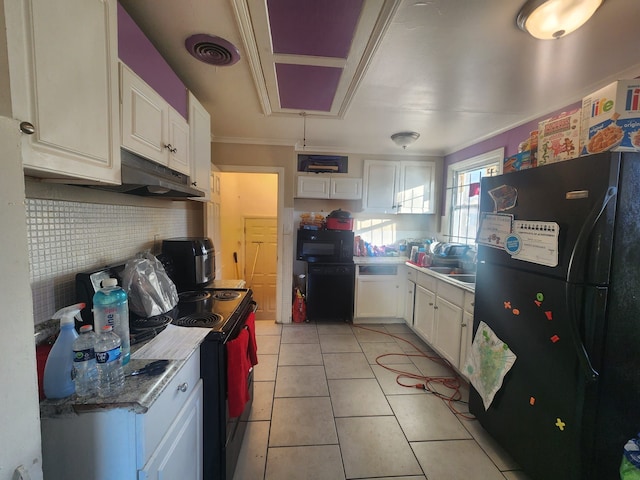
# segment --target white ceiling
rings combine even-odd
[[[410,154],[445,155],[576,102],[585,95],[616,79],[640,77],[640,0],[607,0],[585,26],[561,40],[538,41],[516,28],[515,19],[523,0],[402,0],[370,61],[346,113],[340,119],[306,116],[306,151],[342,153],[396,154],[402,151],[389,139],[392,133],[407,130],[419,132],[421,137],[405,151]],[[265,114],[253,77],[245,44],[233,8],[249,0],[119,0],[187,86],[211,113],[213,142],[224,142],[303,146],[303,118],[297,114]],[[184,48],[185,39],[196,32],[224,37],[239,48],[242,59],[232,67],[216,67],[197,61]],[[260,45],[258,49],[269,49],[269,45]]]

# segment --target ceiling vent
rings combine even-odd
[[[237,48],[233,44],[222,38],[216,36],[205,34],[195,34],[186,39],[185,43],[185,47],[190,54],[197,59],[205,63],[217,66],[229,66],[234,64],[240,60],[240,54]]]

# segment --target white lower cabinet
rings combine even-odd
[[[467,355],[471,347],[472,339],[474,293],[445,281],[439,280],[434,276],[414,270],[416,284],[411,297],[412,283],[409,276],[405,301],[408,306],[413,298],[413,315],[406,314],[405,320],[409,326],[443,358],[464,375],[463,369]]]
[[[414,316],[414,320],[413,325],[416,332],[427,342],[431,344],[433,343],[434,336],[435,314],[435,308],[436,294],[432,291],[420,285],[416,285],[415,295]]]
[[[404,280],[398,273],[398,265],[358,265],[356,276],[356,293],[354,319],[403,318],[404,308],[404,290],[400,288]]]
[[[460,341],[460,358],[459,363],[461,372],[466,375],[464,368],[468,354],[469,354],[473,340],[473,325],[474,303],[475,297],[473,293],[469,292],[465,292],[463,314],[462,331]]]
[[[45,417],[41,419],[44,476],[48,480],[67,480],[73,478],[99,480],[159,480],[163,479],[202,480],[202,430],[203,401],[199,351],[196,351],[168,383],[158,397],[145,413],[136,412],[124,400],[121,408],[95,409],[82,413]],[[127,377],[127,382],[137,381]]]

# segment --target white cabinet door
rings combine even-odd
[[[155,162],[168,166],[168,119],[168,106],[165,100],[130,69],[125,65],[120,63],[122,99],[122,146],[129,150]]]
[[[204,197],[198,197],[197,200],[208,201],[212,198],[211,191],[211,143],[210,116],[194,95],[190,91],[189,96],[189,123],[190,145],[189,151],[191,159],[190,161],[191,167],[190,177],[193,187],[199,189],[204,193]]]
[[[167,105],[168,113],[168,135],[167,139],[168,143],[168,164],[169,168],[178,171],[187,175],[191,175],[190,158],[189,154],[190,134],[190,129],[186,120],[171,106]]]
[[[81,183],[120,183],[120,155],[117,56],[117,4],[115,0],[94,1],[78,0],[66,0],[55,2],[26,0],[18,2],[4,2],[5,19],[13,117],[32,124],[35,132],[24,143],[24,169],[31,175],[46,178],[62,178]]]
[[[438,296],[436,304],[436,309],[434,339],[433,345],[440,354],[456,368],[459,368],[460,348],[460,342],[462,327],[462,308]]]
[[[154,90],[128,67],[120,62],[121,82],[121,121],[122,147],[155,162],[187,175],[191,174],[189,151],[190,135],[188,122]]]
[[[202,469],[203,463],[203,446],[202,442],[203,430],[203,414],[202,379],[198,383],[162,440],[160,444],[138,476],[138,480],[160,480],[169,479],[192,480],[201,480],[203,473]]]
[[[424,340],[433,345],[435,318],[435,308],[436,296],[434,292],[426,289],[420,285],[416,285],[415,294],[414,317],[414,330],[421,335]]]
[[[314,198],[325,199],[329,198],[330,192],[330,180],[328,177],[316,176],[318,175],[309,176],[299,175],[297,178],[297,192],[296,196],[300,198]]]
[[[399,288],[396,275],[372,275],[359,277],[357,281],[357,290],[355,312],[355,317],[360,318],[394,318],[398,316],[398,306]]]
[[[394,162],[371,160],[364,160],[363,193],[362,198],[364,211],[375,213],[397,213],[397,200],[396,196],[399,171],[399,162]]]
[[[329,198],[336,199],[358,199],[362,198],[362,179],[359,178],[344,177],[340,178],[330,178],[330,187]]]
[[[414,308],[415,296],[416,284],[411,281],[406,281],[405,299],[404,318],[408,326],[413,327],[414,323]]]
[[[435,164],[431,162],[401,162],[400,167],[398,195],[397,193],[398,203],[397,213],[430,214],[435,213],[435,181],[434,176]]]
[[[473,314],[465,311],[463,313],[463,318],[460,342],[460,349],[459,366],[460,372],[467,377],[467,372],[463,369],[468,355],[471,350],[471,346],[473,339]]]

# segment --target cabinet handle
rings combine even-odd
[[[177,389],[182,392],[186,392],[188,389],[188,384],[189,383],[185,382],[179,385],[178,385]]]
[[[475,302],[471,302],[470,304],[472,307],[475,306]]]
[[[165,144],[164,147],[168,149],[171,153],[175,153],[177,152],[177,148],[174,147],[170,144]]]
[[[197,182],[195,180],[193,183],[192,181],[192,186],[197,186]]]
[[[434,303],[429,303],[429,306],[434,306]]]
[[[468,325],[466,323],[462,323],[461,326],[461,327],[465,327]]]

